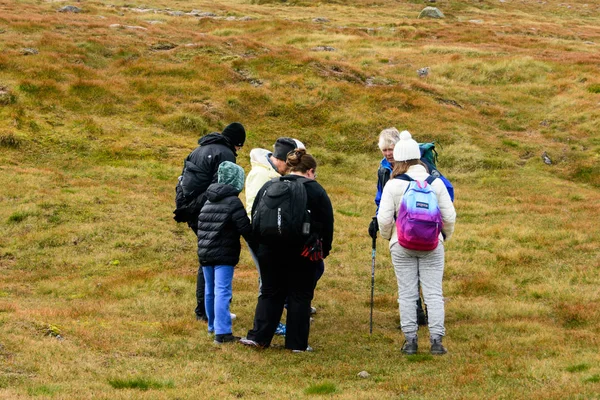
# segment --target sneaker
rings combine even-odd
[[[237,318],[236,314],[232,313],[230,313],[230,316],[231,320],[235,320]]]
[[[298,353],[309,352],[313,352],[313,348],[311,346],[307,346],[306,350],[292,350],[292,353]]]
[[[254,347],[258,347],[258,348],[262,347],[260,344],[253,340],[246,338],[248,337],[244,337],[240,339],[239,342],[240,343],[244,345]]]
[[[241,337],[235,336],[231,334],[217,334],[215,337],[214,343],[217,344],[229,343],[234,342],[240,341]]]
[[[447,353],[447,349],[443,346],[441,337],[436,339],[431,339],[431,346],[430,353],[433,355],[443,355]]]
[[[277,327],[275,331],[275,335],[281,336],[285,336],[286,334],[286,325],[280,322]]]
[[[404,343],[401,349],[401,353],[408,355],[413,355],[417,353],[418,349],[418,341],[416,336],[413,338],[407,338]]]
[[[310,314],[313,315],[317,313],[317,309],[316,308],[311,306],[310,310]]]

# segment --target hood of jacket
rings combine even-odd
[[[240,192],[235,189],[232,185],[220,183],[212,183],[208,188],[206,192],[207,199],[213,203],[221,200],[227,197],[234,196],[238,196]]]
[[[217,132],[213,132],[202,137],[197,141],[200,146],[204,146],[212,144],[220,144],[225,146],[231,149],[237,157],[236,149],[226,137]]]
[[[274,169],[268,158],[272,153],[271,151],[264,149],[259,148],[255,148],[250,151],[250,162],[252,167],[262,167],[270,169]]]

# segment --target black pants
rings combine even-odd
[[[205,301],[205,280],[201,264],[199,265],[197,275],[196,295],[197,305],[195,309],[195,313],[198,318],[206,318]],[[197,225],[188,222],[188,226],[192,229],[196,237],[196,245],[197,243],[197,232],[198,228]]]
[[[310,307],[314,292],[316,270],[319,264],[300,256],[300,250],[287,248],[280,246],[276,248],[261,245],[258,250],[258,254],[262,284],[262,291],[258,299],[255,313],[253,329],[249,331],[247,337],[266,347],[270,345],[274,333],[281,318],[286,298],[288,299],[286,326],[285,347],[294,350],[305,350],[308,346],[308,339],[310,327]]]

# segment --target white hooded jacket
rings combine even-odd
[[[273,178],[281,176],[268,159],[272,152],[265,149],[255,148],[250,151],[250,155],[251,169],[246,179],[245,186],[245,191],[246,201],[245,205],[247,213],[251,220],[251,211],[256,195],[265,183]]]
[[[390,179],[384,187],[377,217],[380,231],[383,238],[390,241],[390,247],[398,241],[395,219],[401,202],[402,197],[408,187],[409,182],[399,179]],[[442,231],[447,241],[453,234],[456,217],[456,212],[448,192],[444,184],[440,179],[435,179],[431,185],[432,189],[436,193],[439,207],[442,217],[443,223],[443,227]],[[422,165],[414,165],[410,166],[406,174],[415,180],[424,181],[429,175],[426,170]],[[444,241],[442,234],[440,234],[439,240]]]

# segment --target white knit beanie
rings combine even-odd
[[[421,155],[418,143],[414,139],[413,141],[411,134],[405,130],[400,133],[400,139],[395,145],[393,152],[393,156],[395,161],[405,161],[409,160],[420,159]]]

